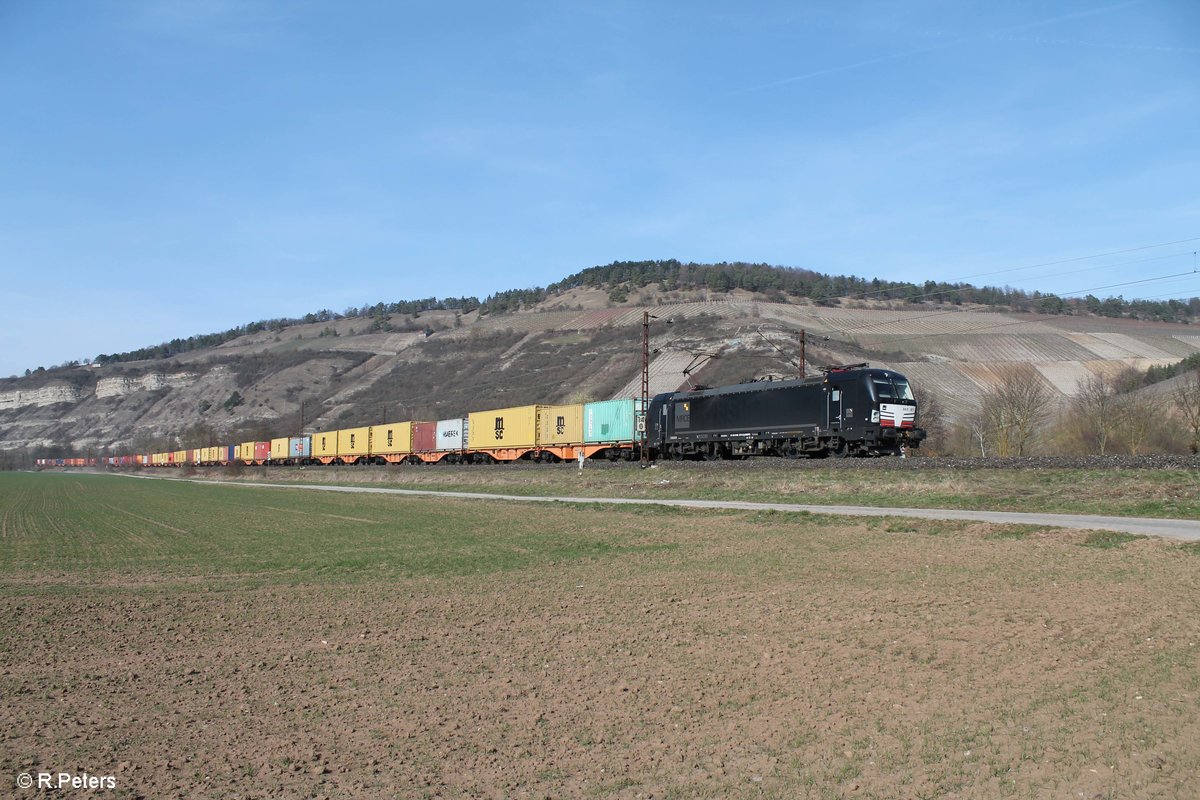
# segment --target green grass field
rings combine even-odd
[[[590,523],[588,514],[530,509],[518,503],[492,502],[445,503],[438,500],[338,494],[150,480],[87,474],[0,474],[0,504],[4,547],[0,551],[0,575],[101,573],[152,574],[167,576],[238,576],[277,580],[320,580],[372,576],[442,576],[517,569],[533,565],[638,552],[664,546],[647,541],[639,526],[624,527]],[[670,510],[650,508],[623,515],[630,520]]]

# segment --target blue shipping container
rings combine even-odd
[[[311,457],[311,436],[302,436],[300,437],[291,437],[289,441],[289,458],[307,458]]]
[[[635,429],[636,411],[642,402],[636,399],[618,399],[584,404],[584,443],[626,443],[636,441]]]

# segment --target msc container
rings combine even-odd
[[[432,451],[437,448],[437,422],[422,421],[422,422],[412,422],[412,448],[414,452]]]
[[[338,435],[338,455],[343,458],[348,457],[355,458],[369,455],[371,446],[371,428],[369,426],[356,428],[339,430]]]
[[[288,442],[288,454],[290,458],[307,458],[311,457],[311,436],[301,436],[299,437],[291,437]]]
[[[339,431],[328,431],[311,434],[311,455],[314,457],[332,458],[337,456]]]
[[[583,443],[583,404],[572,404],[570,405],[550,405],[538,407],[538,434],[537,443],[541,446],[568,445]]]
[[[289,437],[282,437],[280,438],[274,438],[270,440],[270,456],[271,460],[286,460],[289,456]]]
[[[443,420],[436,422],[436,449],[440,451],[459,451],[465,449],[467,444],[467,438],[465,434],[468,426],[466,419],[459,418],[457,419]]]
[[[539,405],[526,406],[483,411],[470,413],[468,417],[468,437],[469,449],[474,450],[533,447],[537,445],[537,416]]]
[[[372,454],[386,454],[409,453],[412,449],[412,423],[407,421],[373,426],[372,431]]]
[[[584,405],[584,443],[632,442],[636,440],[636,413],[641,404],[640,399],[619,399],[606,401],[588,403]]]

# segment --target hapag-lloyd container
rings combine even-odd
[[[436,426],[436,450],[441,451],[460,451],[466,449],[468,424],[466,419],[459,418],[437,421]]]

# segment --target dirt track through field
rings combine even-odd
[[[554,497],[369,487],[298,484],[280,484],[261,482],[220,483],[220,485],[268,488],[302,489],[333,492],[388,494],[449,497],[467,499],[631,505],[663,505],[687,508],[797,512],[838,515],[879,517],[894,516],[938,520],[965,520],[1004,524],[1026,524],[1085,530],[1103,530],[1142,535],[1156,536],[1183,541],[1200,541],[1200,521],[1069,514],[1010,512],[952,509],[924,509],[860,506],[841,506],[713,500],[610,498],[558,496]],[[213,481],[197,480],[192,482],[212,485]]]

